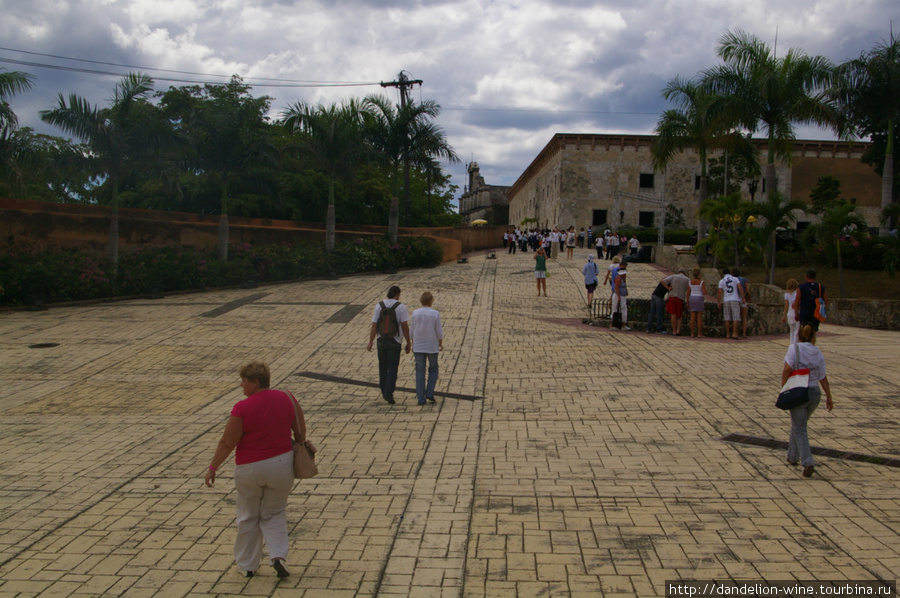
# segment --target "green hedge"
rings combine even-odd
[[[30,304],[36,301],[48,303],[230,286],[250,281],[272,281],[301,279],[379,270],[394,267],[435,267],[443,261],[443,247],[434,240],[425,238],[401,238],[396,245],[390,245],[383,237],[366,237],[338,244],[330,255],[319,244],[294,247],[278,245],[261,246],[233,245],[229,248],[230,261],[220,263],[213,254],[185,247],[139,248],[134,251],[121,253],[117,270],[114,274],[110,262],[85,253],[56,251],[34,254],[10,253],[0,256],[0,305],[11,306]]]

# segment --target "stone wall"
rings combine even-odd
[[[827,323],[875,329],[900,330],[900,301],[857,299],[836,299],[832,297],[828,309]],[[756,309],[755,321],[748,324],[749,328],[755,330],[757,334],[775,334],[788,332],[788,326],[781,321],[784,311],[784,290],[776,285],[762,284],[751,284],[750,288],[751,300]],[[691,267],[696,266],[696,260],[693,255],[678,254],[673,246],[664,246],[661,250],[654,247],[653,256],[656,263],[670,271],[676,271],[680,267],[684,267],[690,276]],[[718,269],[701,268],[702,277],[706,283],[708,294],[716,296],[718,284],[721,279]]]
[[[110,209],[103,206],[60,204],[12,199],[0,199],[0,246],[7,250],[79,249],[104,254],[108,241]],[[215,248],[219,216],[121,208],[119,212],[120,249],[124,251],[134,247],[173,244],[204,249]],[[229,219],[230,240],[234,243],[294,245],[307,242],[324,242],[325,223],[301,223],[289,221],[233,217]],[[465,253],[502,247],[502,233],[508,226],[491,227],[460,227],[400,228],[399,235],[434,237],[444,248],[444,261],[455,261]],[[365,235],[385,235],[388,227],[377,226],[339,225],[335,235],[338,240],[350,239]]]
[[[695,182],[700,173],[699,155],[690,148],[675,155],[664,172],[654,171],[651,150],[655,137],[647,135],[594,135],[556,134],[509,190],[510,222],[520,222],[526,218],[536,218],[541,226],[586,227],[604,223],[595,221],[595,210],[606,210],[606,224],[613,226],[639,226],[642,212],[654,213],[659,207],[650,201],[615,197],[616,190],[662,199],[683,211],[687,226],[693,229],[697,224],[699,192]],[[795,141],[794,166],[775,165],[779,190],[792,199],[809,203],[809,192],[822,174],[833,174],[841,180],[843,196],[855,198],[870,226],[877,226],[881,180],[872,167],[859,161],[870,144],[821,141]],[[756,140],[761,159],[764,163],[767,148],[765,140]],[[745,201],[751,199],[747,185],[742,183],[741,192]],[[713,151],[709,157],[722,159],[722,151]],[[762,181],[755,199],[760,200],[764,191]],[[721,195],[721,190],[709,189],[709,196]]]

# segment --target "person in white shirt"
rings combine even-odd
[[[408,323],[410,319],[407,307],[399,302],[401,289],[394,284],[389,290],[386,299],[376,304],[374,311],[367,350],[371,351],[377,334],[378,338],[377,351],[379,367],[379,384],[384,400],[390,404],[396,403],[393,397],[396,384],[402,347],[402,338],[406,339],[405,353],[410,353],[411,345]],[[390,309],[394,311],[395,319],[398,324],[396,334],[379,334],[378,327],[382,309]]]
[[[797,342],[797,337],[799,330],[799,323],[794,305],[798,292],[799,283],[796,279],[792,278],[787,280],[784,296],[784,312],[782,322],[789,326],[790,336],[790,343],[793,344]]]
[[[802,475],[809,478],[814,472],[814,462],[809,443],[807,425],[810,417],[820,403],[822,391],[826,393],[826,409],[830,412],[833,408],[833,401],[830,387],[827,377],[825,359],[820,350],[815,346],[816,332],[809,324],[801,325],[798,335],[798,342],[790,345],[785,355],[782,373],[782,387],[786,383],[792,371],[797,369],[808,368],[809,372],[808,386],[809,402],[790,409],[791,427],[787,456],[787,461],[792,465],[803,465]]]
[[[640,247],[640,242],[634,234],[628,242],[628,246],[630,251],[630,256],[636,256]]]
[[[611,250],[613,258],[618,255],[620,250],[620,239],[617,232],[613,232],[610,237],[609,243]]]
[[[561,237],[561,233],[557,227],[554,227],[553,231],[550,234],[550,259],[557,259],[559,251],[559,246]]]
[[[719,309],[723,309],[724,302],[724,325],[726,338],[738,339],[739,328],[741,323],[741,298],[744,294],[742,286],[739,280],[731,275],[729,269],[725,268],[723,271],[723,277],[718,286],[717,296]]]
[[[433,294],[427,291],[421,295],[420,300],[422,307],[414,311],[411,318],[410,335],[412,339],[415,362],[416,390],[418,405],[425,405],[426,400],[435,402],[435,388],[438,376],[438,353],[443,350],[443,332],[439,312],[432,308],[433,302]],[[425,371],[426,359],[428,363],[427,385]]]

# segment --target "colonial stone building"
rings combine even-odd
[[[467,187],[464,194],[459,197],[459,211],[463,218],[464,223],[468,224],[475,220],[482,219],[487,220],[489,224],[507,224],[508,218],[508,200],[507,196],[508,186],[487,185],[480,173],[479,164],[472,162],[466,167],[469,175]]]
[[[697,152],[691,148],[676,155],[664,172],[655,172],[652,164],[651,147],[655,137],[647,135],[606,135],[556,134],[508,191],[510,224],[517,224],[528,218],[536,219],[540,226],[585,227],[607,224],[611,226],[656,226],[667,204],[683,210],[687,226],[693,228],[697,225],[700,165]],[[870,144],[827,141],[795,141],[792,168],[777,164],[776,175],[779,190],[792,199],[809,202],[809,195],[821,175],[830,174],[840,179],[842,196],[854,199],[871,227],[877,227],[880,219],[881,180],[872,167],[859,160]],[[761,162],[765,164],[767,144],[764,140],[757,140]],[[761,179],[755,196],[758,201],[765,191]],[[746,182],[741,187],[746,200],[752,199]],[[713,152],[709,158],[722,158],[721,152]]]

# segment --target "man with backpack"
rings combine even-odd
[[[390,404],[395,404],[393,396],[396,385],[402,346],[402,338],[406,340],[405,352],[409,353],[411,349],[409,326],[410,317],[407,307],[399,302],[400,288],[395,285],[390,287],[386,299],[381,301],[375,306],[367,351],[371,351],[377,335],[377,351],[379,366],[379,384],[383,398]]]

